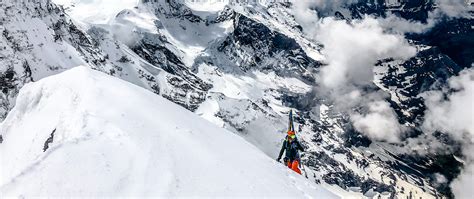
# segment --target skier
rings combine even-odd
[[[299,142],[296,137],[295,132],[290,130],[287,135],[279,154],[277,160],[279,163],[284,151],[286,151],[285,155],[284,162],[289,168],[298,173],[301,174],[301,169],[300,171],[299,166],[300,158],[298,149],[299,150],[304,151],[304,149]]]

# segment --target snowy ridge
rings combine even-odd
[[[131,197],[183,197],[190,196],[213,197],[233,196],[246,197],[299,197],[335,198],[337,197],[320,186],[311,183],[277,163],[238,136],[215,126],[185,109],[165,99],[139,87],[85,67],[77,67],[70,70],[27,85],[21,90],[15,107],[0,126],[0,131],[4,133],[5,141],[0,146],[1,161],[0,166],[1,175],[0,190],[1,196],[28,197],[46,196],[53,197]]]

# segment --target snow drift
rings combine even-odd
[[[3,137],[3,141],[0,145],[0,196],[5,197],[33,197],[38,196],[61,197],[113,197],[122,196],[147,197],[183,197],[190,196],[213,197],[233,196],[242,197],[300,197],[334,198],[333,194],[321,187],[308,181],[279,164],[237,135],[213,125],[189,111],[167,100],[142,88],[85,67],[77,67],[70,70],[24,86],[21,90],[15,106],[4,122],[0,124],[0,133]]]

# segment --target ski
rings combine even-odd
[[[293,117],[293,112],[291,109],[289,113],[289,118],[288,131],[292,131],[294,132]]]

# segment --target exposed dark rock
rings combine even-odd
[[[291,76],[299,78],[307,82],[315,82],[313,75],[310,71],[317,69],[321,64],[307,56],[299,44],[293,39],[279,32],[271,30],[265,25],[238,13],[234,18],[234,31],[222,41],[216,48],[220,52],[225,53],[229,60],[239,63],[240,70],[245,72],[251,70],[260,70],[266,72],[274,72],[281,76]],[[245,58],[239,55],[245,55]],[[237,50],[241,53],[236,53]]]
[[[346,18],[353,18],[358,19],[362,18],[365,14],[372,15],[380,17],[386,17],[389,9],[391,14],[394,14],[402,18],[409,20],[413,20],[420,21],[426,23],[429,16],[430,11],[434,10],[434,1],[428,0],[416,0],[418,1],[401,0],[396,3],[389,4],[384,0],[360,0],[354,4],[350,4],[348,7],[351,12],[351,16],[346,16]]]
[[[420,94],[426,91],[439,88],[436,85],[445,85],[447,80],[451,77],[458,74],[462,69],[447,56],[443,54],[436,48],[430,48],[419,52],[415,57],[414,57],[401,64],[393,64],[390,59],[382,61],[377,65],[384,65],[388,67],[388,70],[382,79],[384,87],[393,89],[397,96],[404,96],[400,102],[401,103],[391,103],[392,106],[397,113],[402,123],[408,122],[411,123],[421,123],[425,110],[424,101]],[[408,115],[403,113],[403,111],[411,113]],[[403,72],[400,72],[400,68],[403,68]]]
[[[321,165],[326,165],[332,167],[336,170],[339,170],[336,168],[338,168],[340,164],[335,160],[325,153],[321,152],[309,152],[310,155],[307,160],[306,165],[312,167],[318,167]]]
[[[362,191],[362,193],[366,193],[368,191],[372,189],[376,192],[382,193],[384,192],[388,192],[393,194],[391,195],[395,194],[395,190],[393,186],[382,184],[371,179],[369,179],[365,180],[356,175],[351,171],[347,171],[345,172],[331,172],[327,174],[323,175],[323,179],[326,183],[330,184],[334,184],[346,189],[350,187],[360,187]]]
[[[56,129],[54,129],[50,135],[50,137],[46,140],[44,144],[43,151],[44,152],[49,148],[49,144],[53,142],[54,136],[55,131],[56,133]]]
[[[163,92],[162,96],[192,111],[196,110],[200,103],[205,100],[206,93],[212,86],[199,78],[185,66],[183,62],[175,54],[165,47],[165,39],[159,35],[144,33],[142,40],[132,47],[133,51],[142,58],[155,66],[162,68],[165,71],[176,76],[167,78],[168,83],[175,88],[172,93],[164,94]],[[154,77],[150,77],[148,81],[155,81]],[[155,93],[159,93],[159,89],[155,89]],[[188,97],[189,92],[194,94],[190,95],[188,100]]]
[[[458,176],[460,172],[462,167],[462,163],[456,160],[452,154],[443,154],[424,156],[418,155],[402,154],[396,155],[390,154],[395,158],[401,162],[392,162],[391,166],[392,166],[394,170],[401,171],[410,175],[414,176],[414,179],[419,179],[428,178],[428,181],[433,183],[438,192],[444,195],[452,197],[452,193],[449,184]],[[438,183],[435,174],[439,174],[444,176],[448,180],[444,183]],[[420,186],[424,184],[422,180],[418,180]]]
[[[12,69],[14,68],[9,67],[5,72],[1,73],[0,74],[0,87],[3,93],[6,94],[8,93],[9,89],[11,89],[15,88],[16,84],[15,80],[16,81],[17,80],[16,76],[16,72]]]
[[[356,130],[354,128],[350,127],[351,128],[346,129],[342,137],[345,142],[345,146],[348,147],[354,146],[355,147],[369,147],[372,142],[369,138]]]
[[[118,60],[116,61],[123,63],[127,63],[131,61],[127,56],[123,56]]]
[[[314,100],[316,97],[316,93],[312,91],[304,94],[296,94],[286,91],[281,91],[282,93],[281,99],[283,104],[284,105],[288,107],[294,108],[301,111],[311,111],[311,109],[315,107],[315,106],[318,102]]]
[[[151,4],[156,5],[155,10],[156,13],[160,15],[161,14],[166,17],[169,18],[177,18],[183,20],[187,20],[191,22],[196,23],[205,22],[205,20],[200,17],[199,16],[194,14],[191,9],[185,6],[181,1],[173,0],[165,0],[165,2],[159,1]],[[151,2],[153,1],[147,0],[142,1],[145,3]]]
[[[474,25],[474,19],[463,18],[459,18],[451,19],[447,18],[442,21],[438,23],[435,27],[429,30],[428,32],[420,34],[411,34],[406,37],[420,42],[426,45],[432,46],[436,46],[439,51],[444,54],[448,56],[458,65],[463,68],[467,68],[471,67],[474,62],[474,49],[471,47],[474,46],[474,31],[471,29]]]

